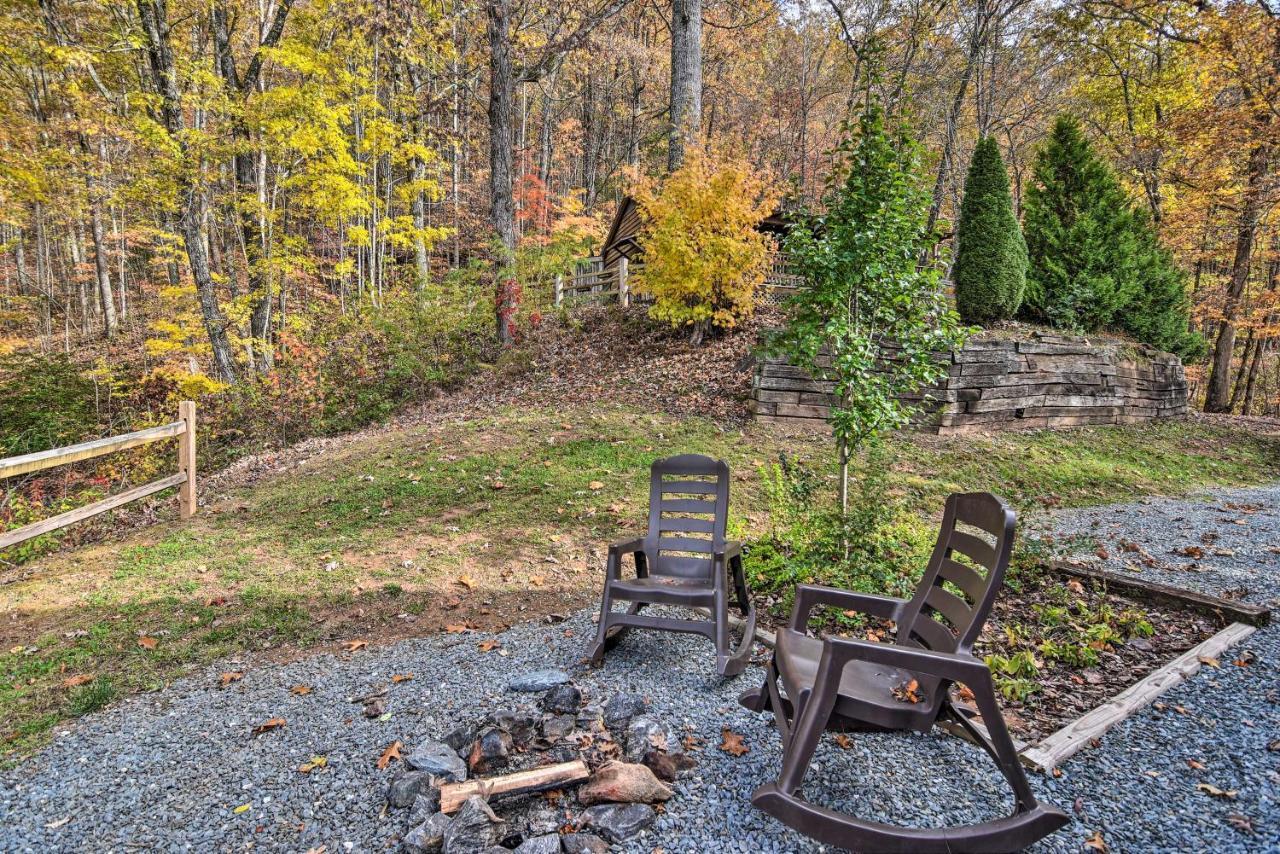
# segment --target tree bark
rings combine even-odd
[[[1269,140],[1256,144],[1250,156],[1247,185],[1238,220],[1235,251],[1222,319],[1213,350],[1204,408],[1206,412],[1231,412],[1230,388],[1231,382],[1231,368],[1235,346],[1236,332],[1235,319],[1248,279],[1252,261],[1253,250],[1263,202],[1264,186],[1269,171],[1270,145]]]
[[[695,142],[700,133],[702,116],[702,56],[701,33],[702,0],[672,0],[671,45],[670,118],[668,158],[668,171],[675,171],[683,163],[688,145]]]
[[[514,309],[512,292],[506,285],[514,258],[515,244],[513,181],[513,139],[512,132],[514,87],[515,83],[512,63],[510,30],[511,0],[491,0],[487,4],[487,33],[490,50],[490,95],[488,113],[490,136],[490,181],[491,225],[496,239],[494,265],[495,320],[497,340],[504,347],[514,342],[508,318]]]
[[[201,223],[203,218],[202,201],[203,195],[190,164],[178,171],[178,194],[180,201],[179,230],[183,237],[205,328],[211,344],[215,372],[223,380],[232,384],[239,379],[227,331],[228,322],[220,307],[210,271]],[[166,0],[135,0],[144,33],[151,80],[161,99],[160,112],[161,123],[185,159],[189,154],[183,135],[185,125],[171,45]]]
[[[91,229],[91,239],[93,244],[96,280],[103,319],[104,336],[109,339],[115,335],[118,329],[118,324],[106,248],[105,233],[102,215],[102,201],[101,192],[97,179],[87,178],[89,198]]]

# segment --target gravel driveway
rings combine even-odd
[[[133,698],[60,729],[51,747],[0,778],[0,851],[239,850],[303,851],[324,844],[328,852],[395,850],[405,814],[385,809],[384,790],[393,771],[374,767],[381,750],[396,739],[410,747],[513,702],[505,687],[512,677],[545,666],[576,667],[592,629],[589,613],[579,613],[560,625],[522,625],[496,637],[501,648],[479,652],[480,635],[448,635],[282,665],[226,662],[151,695]],[[1061,779],[1032,775],[1037,794],[1077,815],[1077,820],[1038,846],[1037,851],[1077,851],[1097,831],[1113,851],[1260,851],[1280,848],[1279,754],[1266,748],[1280,733],[1280,628],[1261,630],[1244,644],[1258,656],[1254,665],[1208,670],[1164,697],[1165,711],[1148,708],[1065,765]],[[736,694],[762,677],[758,667],[727,683],[715,676],[709,646],[697,637],[636,633],[619,646],[602,669],[575,677],[590,699],[603,701],[622,689],[645,694],[653,713],[705,741],[695,771],[678,782],[675,797],[655,826],[625,851],[822,851],[749,806],[751,789],[775,775],[780,762],[779,740],[766,719],[739,708]],[[931,824],[982,820],[1008,811],[1003,781],[983,753],[948,736],[864,735],[847,750],[827,741],[816,757],[811,787],[832,805],[880,820]],[[1168,570],[1169,581],[1212,591],[1247,589],[1242,598],[1274,605],[1280,592],[1275,556],[1265,547],[1280,544],[1280,487],[1217,493],[1205,500],[1162,500],[1057,515],[1056,530],[1132,540],[1173,563],[1187,563],[1168,553],[1212,529],[1225,556],[1205,560],[1199,570]],[[385,719],[366,719],[352,699],[409,672],[414,678],[390,685]],[[750,753],[736,758],[717,748],[725,726],[743,735]],[[274,716],[286,718],[286,726],[253,737],[252,728]],[[1196,788],[1199,782],[1238,792],[1235,799],[1215,798]],[[319,754],[328,765],[304,776],[297,767]],[[243,680],[218,688],[221,671],[245,670]],[[1262,508],[1223,514],[1224,502]]]

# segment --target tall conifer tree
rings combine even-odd
[[[966,322],[982,324],[1012,318],[1022,303],[1026,283],[1027,251],[1022,232],[1014,212],[1008,177],[995,140],[989,136],[979,140],[968,171],[958,225],[956,258],[952,271],[958,312]]]

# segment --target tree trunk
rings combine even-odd
[[[1221,322],[1213,350],[1204,408],[1205,412],[1229,412],[1231,408],[1230,394],[1231,370],[1236,338],[1235,317],[1248,280],[1270,158],[1270,142],[1264,141],[1256,145],[1250,156],[1248,181],[1238,221],[1235,253]]]
[[[106,244],[102,213],[102,204],[100,191],[95,179],[87,179],[88,183],[91,229],[91,237],[94,249],[95,270],[103,320],[104,336],[109,339],[115,335],[118,329],[117,317],[106,249]]]
[[[203,321],[211,345],[215,370],[218,376],[226,382],[235,383],[238,378],[227,330],[228,322],[219,305],[214,283],[211,276],[201,223],[202,217],[201,188],[197,186],[197,172],[184,162],[178,173],[178,196],[181,204],[179,224],[197,293]],[[139,17],[147,43],[148,63],[153,85],[161,97],[160,118],[169,136],[177,145],[184,159],[190,154],[183,139],[185,125],[171,45],[166,0],[136,0]]]
[[[702,0],[672,0],[671,47],[671,84],[668,171],[676,171],[684,161],[687,145],[695,142],[700,134],[702,114],[702,57],[701,32]]]
[[[511,0],[490,0],[487,4],[487,33],[490,50],[490,95],[488,111],[489,129],[491,224],[496,240],[493,268],[495,303],[495,323],[498,342],[507,347],[514,342],[508,319],[515,308],[513,292],[506,285],[514,258],[515,242],[514,205],[512,176],[513,168],[513,142],[512,133],[514,85],[510,35]]]

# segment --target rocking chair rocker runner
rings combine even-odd
[[[731,676],[742,672],[750,655],[755,629],[755,611],[748,593],[742,566],[741,544],[724,540],[728,513],[729,468],[723,462],[699,455],[683,455],[656,461],[651,466],[649,528],[646,537],[610,545],[596,642],[590,655],[593,664],[599,666],[606,651],[631,627],[702,634],[714,641],[720,675]],[[641,615],[641,611],[648,603],[709,608],[711,620],[691,620]],[[746,623],[740,644],[731,648],[728,607],[730,571],[733,578],[733,592]],[[622,556],[632,554],[635,565],[635,578],[622,578]],[[627,610],[613,611],[614,599],[631,603]]]
[[[1015,513],[987,492],[949,496],[937,542],[920,583],[910,601],[810,585],[799,586],[790,625],[778,632],[775,652],[763,687],[745,692],[739,702],[753,711],[773,710],[785,749],[779,780],[756,788],[752,804],[795,829],[825,843],[860,851],[911,852],[1002,852],[1019,850],[1068,823],[1067,815],[1052,806],[1038,803],[1027,781],[998,706],[987,665],[970,653],[1001,587],[1014,539]],[[994,760],[1015,793],[1015,809],[1011,816],[977,824],[937,828],[912,828],[867,821],[806,801],[797,793],[824,729],[914,730],[925,733],[942,716],[955,720]],[[817,604],[856,611],[896,622],[896,642],[878,643],[834,637],[819,639],[806,634],[810,613]],[[964,683],[972,692],[989,737],[983,734],[951,700],[949,689],[953,682]],[[986,532],[995,542],[956,527],[957,523]],[[916,696],[900,699],[913,679]]]

